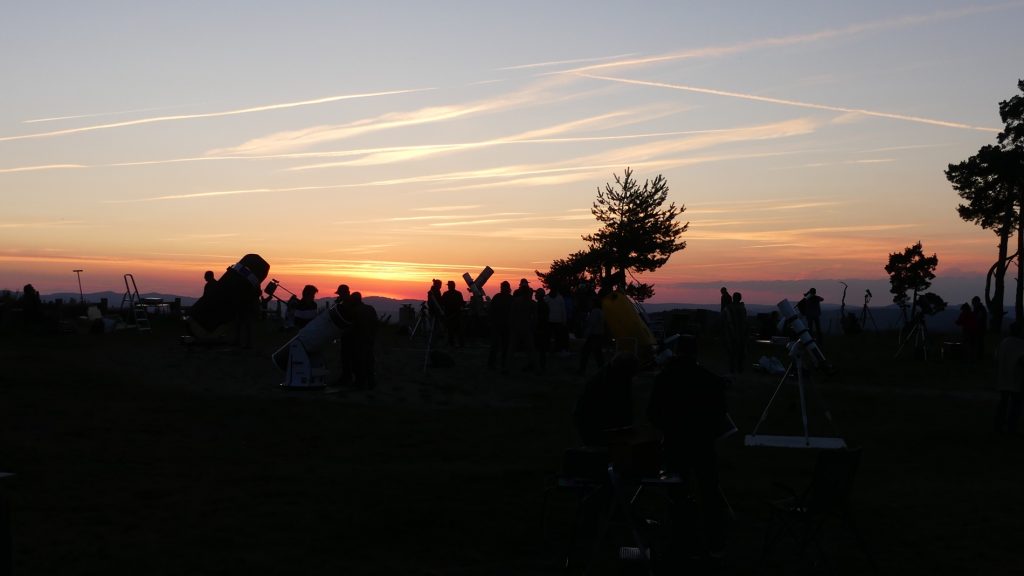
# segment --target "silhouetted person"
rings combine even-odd
[[[650,422],[663,434],[663,467],[666,473],[677,473],[686,481],[692,473],[696,480],[702,521],[709,551],[713,553],[720,551],[723,544],[728,513],[728,505],[720,491],[716,444],[719,438],[735,430],[728,415],[724,379],[702,366],[697,359],[697,340],[694,336],[682,335],[677,343],[676,356],[669,360],[655,378],[648,408]]]
[[[577,338],[583,339],[586,322],[587,317],[592,308],[598,304],[597,296],[592,287],[586,283],[582,283],[576,289],[573,294],[573,300],[574,304],[572,313],[570,316],[570,328]]]
[[[462,292],[458,290],[455,281],[448,281],[447,286],[447,290],[441,295],[441,302],[447,334],[449,346],[456,347],[464,347],[465,341],[462,330],[463,310],[465,302]]]
[[[339,338],[341,363],[340,368],[340,376],[338,381],[339,385],[350,385],[355,383],[358,370],[360,345],[357,341],[356,334],[357,326],[363,305],[360,297],[357,301],[354,297],[354,292],[345,293],[343,301],[339,298],[340,304],[337,305],[337,313],[349,327],[343,329]],[[347,292],[349,287],[343,285]]]
[[[473,339],[479,339],[485,336],[484,332],[485,318],[485,305],[486,299],[482,293],[476,293],[471,291],[465,317],[466,322],[463,323],[464,334]]]
[[[586,380],[583,391],[577,402],[573,416],[574,425],[583,444],[589,446],[611,446],[624,441],[624,437],[628,436],[633,424],[632,393],[632,381],[639,367],[639,361],[635,355],[627,352],[619,352],[610,363]]]
[[[976,320],[975,315],[969,304],[965,303],[960,306],[960,312],[954,323],[961,328],[962,351],[963,359],[975,359],[977,331]]]
[[[568,353],[569,334],[567,321],[571,302],[559,287],[552,287],[549,292],[548,297],[549,315],[548,319],[551,342],[550,348],[555,354],[564,355]]]
[[[20,306],[22,313],[22,318],[25,326],[29,327],[38,324],[42,319],[42,302],[39,293],[32,284],[26,284],[23,288],[23,293],[20,302]]]
[[[334,302],[337,307],[345,303],[345,301],[349,298],[351,293],[348,285],[344,284],[340,284],[336,290],[336,297]]]
[[[523,350],[527,357],[525,369],[531,372],[537,368],[537,359],[534,335],[536,320],[536,306],[533,300],[533,291],[529,286],[529,281],[524,278],[520,280],[520,284],[512,296],[509,323],[510,327],[509,346],[509,354],[513,355],[518,350]]]
[[[290,301],[288,310],[292,315],[295,327],[301,329],[312,321],[316,316],[318,312],[317,304],[315,299],[318,289],[313,285],[305,285],[302,291],[301,298]]]
[[[353,313],[353,321],[350,340],[354,349],[354,362],[353,371],[355,386],[372,389],[375,385],[375,342],[378,318],[375,308],[363,301],[359,291],[351,293],[348,305]]]
[[[803,299],[798,303],[797,308],[804,317],[809,331],[816,340],[821,341],[821,326],[820,322],[821,312],[821,303],[824,299],[816,294],[816,289],[812,287],[804,295]]]
[[[438,321],[443,321],[444,313],[442,302],[442,284],[440,279],[433,279],[431,287],[427,293],[427,301],[428,311],[432,320],[432,324],[436,327]]]
[[[1000,393],[1000,399],[996,411],[994,427],[997,432],[1006,433],[1015,433],[1020,415],[1022,403],[1022,382],[1024,382],[1024,340],[1021,336],[1021,327],[1015,322],[1010,325],[1008,335],[1001,341],[997,350],[997,375],[996,388]]]
[[[510,335],[510,318],[512,298],[511,286],[507,280],[500,283],[500,291],[490,301],[488,308],[488,320],[491,342],[488,358],[488,367],[492,369],[499,367],[504,372],[507,368],[507,359]],[[496,364],[500,361],[500,365]]]
[[[353,314],[353,307],[347,304],[351,297],[350,286],[340,283],[335,293],[336,297],[334,303],[338,315],[347,323],[348,327],[342,330],[338,338],[339,344],[339,376],[337,383],[341,385],[351,384],[355,378],[356,346],[353,340],[353,331],[352,327],[355,321],[353,317],[345,315]]]
[[[203,297],[209,297],[216,283],[216,279],[213,271],[208,270],[204,274],[204,282]]]
[[[979,296],[972,297],[972,308],[975,318],[976,337],[975,342],[976,352],[975,357],[980,359],[985,357],[986,341],[986,336],[988,329],[988,312]]]
[[[731,373],[738,374],[744,371],[746,360],[746,351],[748,332],[748,321],[747,312],[740,291],[732,295],[732,300],[724,316],[726,327],[727,350],[729,357],[729,368]]]
[[[596,360],[598,368],[604,365],[604,357],[603,350],[606,343],[607,328],[604,315],[599,298],[591,308],[584,323],[583,335],[584,341],[581,351],[578,371],[581,375],[585,374],[592,355]]]
[[[733,353],[731,348],[732,344],[732,325],[731,321],[732,295],[728,292],[727,288],[723,286],[720,290],[720,326],[721,332],[720,337],[720,341],[723,347],[728,365],[731,370]]]
[[[545,292],[541,287],[535,290],[536,302],[535,309],[536,307],[535,340],[534,345],[537,352],[539,370],[543,371],[546,367],[547,352],[550,346],[551,341],[552,323],[550,323],[550,314],[551,310],[550,303],[545,296]]]

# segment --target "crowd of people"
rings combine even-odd
[[[502,281],[496,294],[488,299],[472,291],[468,303],[455,281],[447,281],[447,291],[441,291],[442,281],[436,278],[425,296],[431,330],[443,335],[450,349],[462,349],[469,338],[487,342],[489,346],[487,367],[505,373],[509,372],[511,363],[521,357],[523,370],[534,373],[543,373],[550,357],[571,357],[570,342],[572,335],[584,341],[578,364],[578,371],[584,374],[594,360],[598,366],[603,365],[607,330],[599,303],[601,295],[588,285],[581,285],[572,290],[560,287],[532,288],[528,279],[522,277],[514,291],[509,281]]]

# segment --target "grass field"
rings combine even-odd
[[[178,343],[179,325],[160,317],[149,334],[128,330],[108,334],[0,335],[0,470],[17,473],[0,485],[12,512],[15,574],[560,574],[575,502],[571,494],[548,490],[565,449],[578,444],[569,419],[583,380],[575,375],[576,358],[553,357],[542,376],[487,371],[483,344],[453,351],[455,366],[423,371],[424,343],[387,333],[378,356],[379,385],[373,390],[287,391],[276,386],[283,378],[267,358],[288,337],[270,325],[257,326],[253,350],[186,348]],[[864,451],[853,502],[861,530],[884,574],[1024,574],[1024,438],[993,433],[994,393],[989,390],[994,366],[904,355],[894,360],[895,335],[868,333],[856,338],[830,337],[823,345],[838,371],[813,385],[833,413],[836,432]],[[780,495],[773,482],[803,485],[815,461],[811,451],[744,447],[741,437],[752,429],[779,380],[750,372],[735,378],[730,393],[731,411],[741,433],[720,442],[722,487],[736,515],[720,574],[792,573],[780,556],[758,563],[769,499]],[[794,385],[786,384],[773,405],[763,432],[797,432],[800,412]],[[869,569],[852,542],[838,533],[825,535],[838,574],[862,574]],[[635,409],[642,429],[644,401],[653,372],[636,378]],[[711,367],[724,363],[714,341],[707,341],[703,356]],[[827,431],[815,416],[811,430]]]

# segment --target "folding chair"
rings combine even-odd
[[[762,566],[785,539],[795,544],[795,557],[803,563],[813,565],[819,562],[825,564],[829,572],[834,572],[824,546],[827,530],[836,523],[854,538],[859,549],[866,559],[873,573],[878,573],[879,569],[854,521],[850,500],[854,478],[859,467],[861,456],[861,449],[822,450],[818,454],[812,479],[801,493],[783,484],[775,484],[789,493],[788,497],[770,502],[770,513],[761,560]]]

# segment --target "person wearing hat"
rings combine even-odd
[[[340,284],[335,292],[336,296],[335,301],[335,305],[342,305],[349,298],[350,294],[350,287],[346,284]]]
[[[518,288],[513,292],[513,296],[524,296],[532,299],[534,294],[532,290],[529,285],[529,280],[525,278],[521,278],[519,282]]]
[[[797,308],[804,317],[809,330],[814,338],[820,341],[821,337],[821,327],[820,322],[821,312],[821,308],[820,304],[824,299],[816,294],[816,289],[812,287],[804,295],[803,299],[798,303]]]

